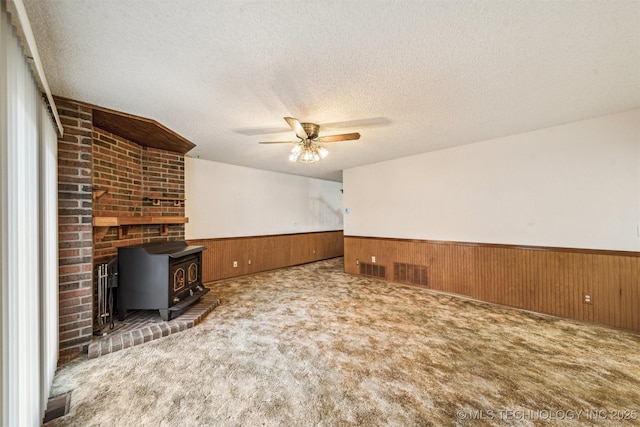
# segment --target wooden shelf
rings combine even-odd
[[[183,224],[188,223],[188,217],[170,216],[116,216],[112,217],[93,217],[93,224],[95,227],[131,225],[156,224]]]
[[[188,223],[188,217],[172,216],[133,216],[107,217],[93,217],[94,234],[97,238],[97,240],[101,240],[107,232],[109,227],[119,227],[119,240],[124,238],[128,235],[129,226],[140,225],[156,224],[161,226],[161,235],[168,235],[168,226],[171,224],[183,224]]]

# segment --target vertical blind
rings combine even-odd
[[[55,128],[49,119],[43,98],[8,12],[6,0],[1,0],[0,39],[0,185],[1,254],[0,259],[1,281],[0,288],[1,366],[1,424],[8,426],[40,426],[57,362],[57,165],[56,155],[57,137]]]
[[[44,413],[58,362],[58,320],[59,316],[58,309],[58,205],[57,170],[58,166],[57,151],[57,134],[49,116],[47,107],[41,101],[40,112],[40,159],[39,163],[40,181],[40,240],[40,320],[41,370],[40,381],[41,403],[40,414]]]

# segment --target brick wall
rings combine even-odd
[[[143,198],[143,215],[164,216],[185,216],[184,199],[185,195],[184,178],[184,155],[159,149],[143,147],[142,154]],[[169,225],[168,240],[184,240],[184,225]],[[157,238],[158,226],[145,226],[143,229],[144,237],[148,239]],[[162,200],[159,206],[153,206],[152,197],[167,198],[181,201],[179,206],[175,206],[173,200]]]
[[[93,187],[107,189],[107,193],[97,199],[94,205],[94,216],[100,216],[126,216],[142,215],[142,171],[141,167],[142,147],[119,137],[96,128],[93,133]]]
[[[178,153],[144,147],[98,128],[92,126],[92,107],[64,99],[55,99],[66,134],[58,142],[59,213],[60,287],[60,359],[62,363],[79,355],[91,341],[96,322],[97,287],[95,277],[95,265],[108,261],[117,255],[117,247],[157,241],[184,239],[184,225],[171,225],[167,235],[161,235],[161,225],[130,226],[126,235],[121,238],[116,227],[110,227],[104,236],[93,232],[93,216],[184,216],[184,202],[175,207],[173,200],[164,200],[156,207],[150,198],[184,199],[184,156]],[[94,199],[92,190],[107,189],[103,195]]]
[[[158,197],[184,199],[184,156],[177,153],[173,153],[153,148],[143,149],[143,190],[145,194],[150,197]],[[147,212],[154,215],[158,214],[170,216],[180,215],[184,213],[184,206],[176,207],[171,203],[163,203],[160,207],[152,206],[148,200],[145,206]]]
[[[93,211],[95,216],[185,216],[184,203],[174,207],[174,201],[161,201],[159,206],[153,206],[152,197],[184,199],[184,156],[180,154],[144,147],[95,127],[93,134],[94,153],[93,158],[93,182],[94,188],[108,189],[107,193],[94,201]],[[118,247],[160,241],[184,239],[184,225],[170,225],[168,235],[162,235],[160,225],[129,226],[126,237],[120,238],[116,227],[110,228],[102,239],[94,241],[94,260],[96,264],[109,261],[116,256]]]
[[[93,267],[92,256],[92,175],[92,122],[91,109],[80,105],[56,99],[59,114],[64,128],[64,136],[58,140],[59,256],[59,345],[61,362],[77,356],[91,338],[93,327],[93,293],[94,289],[92,274]]]
[[[94,153],[93,160],[93,184],[95,189],[101,188],[108,191],[94,201],[94,216],[137,216],[142,215],[142,172],[141,167],[142,147],[136,144],[96,128],[93,134]],[[139,244],[143,242],[140,227],[131,227],[125,239],[119,239],[117,227],[111,227],[103,238],[94,243],[94,260],[96,264],[108,261],[117,255],[117,246]]]

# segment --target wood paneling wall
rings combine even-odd
[[[187,241],[192,245],[201,245],[207,248],[203,253],[202,262],[203,281],[207,282],[254,273],[331,258],[342,256],[344,252],[342,231],[322,232],[264,236],[192,240]],[[234,260],[238,263],[238,267],[233,267]]]
[[[480,300],[568,318],[587,321],[640,332],[640,253],[559,248],[525,247],[502,245],[393,239],[345,236],[344,243],[345,272],[358,275],[360,270],[355,260],[370,262],[375,255],[377,264],[386,266],[387,280],[393,280],[393,263],[398,262],[426,266],[428,270],[428,288],[467,296]],[[585,295],[590,295],[592,303],[584,303]]]

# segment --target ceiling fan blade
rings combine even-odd
[[[350,140],[357,140],[361,137],[359,133],[349,133],[347,134],[343,134],[327,136],[320,137],[316,140],[323,143],[332,142],[336,142]]]
[[[389,126],[392,122],[388,119],[384,117],[374,117],[372,118],[351,120],[338,122],[325,123],[321,123],[320,125],[324,131],[331,130],[336,130],[348,128],[376,127],[383,126]]]
[[[296,141],[266,141],[262,142],[259,142],[259,144],[292,144],[292,143],[294,144],[298,142]]]
[[[307,133],[306,133],[301,124],[297,119],[289,117],[284,117],[284,119],[290,126],[294,131],[297,137],[303,139],[307,139],[308,137]]]

